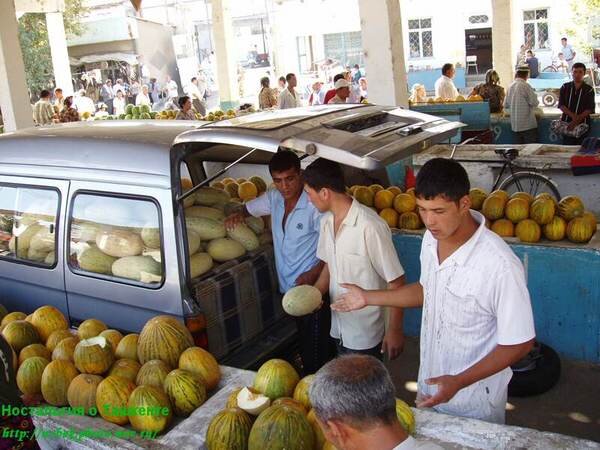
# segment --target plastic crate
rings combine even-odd
[[[252,263],[249,261],[244,261],[225,271],[227,273],[233,278],[238,297],[238,305],[256,304],[258,297],[258,293],[255,286],[253,273],[254,269]]]

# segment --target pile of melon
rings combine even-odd
[[[392,186],[385,188],[379,184],[374,184],[369,186],[354,185],[346,191],[362,204],[369,207],[378,213],[383,220],[388,224],[390,228],[395,228],[407,230],[415,230],[422,229],[424,225],[417,211],[416,199],[413,187],[404,192],[398,186]]]
[[[488,195],[484,190],[475,187],[470,192],[473,209],[480,210],[487,219],[486,223],[494,232],[503,237],[517,237],[521,242],[530,243],[539,242],[543,237],[550,241],[561,241],[565,238],[574,243],[582,244],[590,241],[597,229],[597,219],[593,213],[585,210],[585,206],[580,198],[576,196],[566,196],[558,202],[551,194],[541,193],[534,197],[526,192],[517,192],[509,196],[505,191],[497,190]]]
[[[58,407],[69,406],[92,416],[101,416],[104,420],[120,425],[130,424],[136,431],[158,433],[165,430],[174,415],[185,418],[205,402],[209,393],[218,386],[221,376],[219,365],[213,356],[203,349],[195,346],[191,335],[185,326],[171,316],[157,316],[148,321],[139,334],[129,334],[125,336],[96,319],[89,319],[81,323],[76,330],[70,330],[68,322],[59,310],[51,306],[42,306],[28,316],[20,312],[7,313],[0,304],[1,329],[3,336],[13,348],[17,385],[22,394],[41,396],[46,403]],[[156,412],[145,416],[134,408]]]
[[[6,247],[4,239],[0,242],[1,249],[18,258],[47,265],[53,265],[55,261],[55,238],[54,227],[50,227],[55,223],[55,217],[50,215],[40,214],[25,213],[17,215],[16,213],[5,213],[0,215],[0,232],[3,232],[10,236]]]
[[[282,359],[272,359],[262,365],[256,375],[252,387],[240,387],[233,390],[226,403],[225,408],[214,416],[208,428],[205,441],[208,450],[232,449],[237,450],[261,450],[273,448],[291,450],[331,450],[335,448],[325,437],[318,423],[309,398],[309,389],[315,375],[309,375],[301,379],[292,365]],[[396,398],[396,410],[399,422],[412,435],[415,430],[415,420],[410,406]]]

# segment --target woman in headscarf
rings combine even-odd
[[[496,71],[490,68],[486,73],[485,79],[485,83],[477,84],[470,95],[480,95],[484,100],[489,102],[490,112],[493,113],[498,113],[502,112],[505,95],[505,91],[503,87],[499,85],[499,77]]]

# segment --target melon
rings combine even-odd
[[[44,262],[48,254],[48,252],[42,251],[37,251],[30,247],[28,250],[26,259],[30,261],[40,262]]]
[[[259,415],[254,424],[250,433],[248,445],[248,450],[273,450],[277,449],[294,450],[305,450],[315,448],[315,439],[314,432],[305,414],[302,413],[286,405],[279,405],[269,407]]]
[[[55,331],[60,330],[66,330],[70,325],[60,310],[50,305],[45,305],[35,310],[32,316],[31,322],[36,329],[43,343],[45,343],[50,335]]]
[[[415,418],[412,409],[403,401],[399,399],[396,399],[396,414],[399,421],[401,425],[407,433],[411,435],[415,433],[416,425]]]
[[[521,242],[531,243],[535,243],[539,241],[541,237],[541,229],[539,225],[534,221],[530,219],[525,219],[517,224],[515,230],[515,234]]]
[[[595,229],[597,228],[598,220],[594,213],[593,213],[589,211],[584,211],[582,217],[589,221],[593,228]]]
[[[209,242],[207,249],[207,251],[214,260],[220,262],[224,262],[241,257],[247,252],[243,245],[233,239],[225,238],[218,238],[220,239],[215,239]]]
[[[44,229],[43,225],[36,224],[32,224],[28,226],[22,223],[13,229],[13,236],[10,240],[8,246],[10,252],[16,254],[20,258],[26,258],[29,248],[31,240],[35,234]]]
[[[555,216],[549,223],[543,226],[543,233],[545,238],[551,241],[558,241],[563,240],[566,234],[567,224],[563,218],[559,216]]]
[[[307,410],[303,404],[298,401],[293,399],[294,398],[286,397],[280,397],[272,402],[271,406],[282,405],[286,405],[290,407],[295,409],[304,414],[307,414]]]
[[[191,278],[196,278],[211,270],[214,265],[212,257],[207,253],[201,252],[195,254],[190,257],[190,274]]]
[[[6,314],[5,315],[0,323],[1,326],[5,326],[9,323],[15,321],[21,320],[25,320],[27,316],[25,313],[16,311],[18,312],[13,312]]]
[[[207,400],[206,388],[201,378],[189,372],[179,369],[175,369],[166,376],[164,383],[164,389],[170,399],[173,410],[176,415],[182,417],[187,417],[197,408],[203,404]]]
[[[394,199],[395,198],[395,194],[388,190],[384,189],[377,192],[374,197],[374,205],[377,210],[382,210],[386,208],[392,208]]]
[[[584,217],[577,217],[568,222],[566,233],[568,238],[571,242],[578,243],[587,243],[592,237],[596,229],[589,220]]]
[[[554,195],[551,194],[547,192],[541,192],[534,197],[534,201],[540,199],[548,199],[553,201],[555,205],[555,207],[558,207],[558,202],[554,196]]]
[[[188,329],[176,319],[170,316],[162,315],[153,318],[148,321],[143,328],[138,338],[137,351],[139,361],[143,364],[148,361],[156,359],[160,359],[172,367],[177,367],[181,353],[188,348],[194,345],[193,339]]]
[[[293,398],[303,404],[306,409],[310,410],[312,406],[310,400],[309,396],[309,392],[310,386],[314,379],[315,375],[311,374],[306,376],[299,381],[294,390]]]
[[[216,181],[218,182],[213,182],[210,186],[216,189],[219,189],[223,190],[225,186],[221,181]]]
[[[76,242],[90,242],[95,243],[97,234],[104,229],[101,225],[91,222],[84,222],[76,223],[74,222],[71,229],[71,239]]]
[[[237,198],[238,194],[239,186],[237,182],[233,182],[226,185],[225,184],[224,191],[232,198]]]
[[[307,419],[313,430],[315,439],[316,447],[314,448],[321,449],[326,441],[326,439],[320,426],[316,418],[315,412],[312,408],[307,415]]]
[[[73,408],[83,408],[85,414],[89,414],[91,408],[96,408],[96,391],[98,386],[103,379],[101,376],[88,374],[79,374],[70,383],[67,393],[68,404]]]
[[[245,202],[253,199],[258,196],[258,190],[255,184],[249,181],[245,181],[239,184],[238,189],[238,196],[241,200]]]
[[[77,260],[80,269],[90,272],[109,275],[112,275],[112,265],[118,258],[108,255],[100,250],[96,245],[92,245],[83,250],[82,252],[77,255]]]
[[[67,394],[69,386],[73,379],[79,374],[76,368],[72,362],[64,360],[54,360],[47,364],[43,372],[41,382],[41,390],[44,400],[51,405],[56,406],[66,406],[68,402]]]
[[[115,350],[115,357],[119,359],[124,358],[138,360],[137,347],[139,335],[134,333],[133,334],[129,334],[123,337]]]
[[[193,217],[204,217],[219,221],[225,219],[225,215],[223,211],[219,209],[213,207],[201,206],[192,206],[194,207],[185,208],[184,213],[186,218]]]
[[[354,191],[354,198],[360,203],[366,206],[370,207],[374,205],[374,192],[367,187],[363,186],[358,186]]]
[[[11,346],[16,353],[18,354],[21,350],[29,345],[40,342],[39,334],[38,333],[33,325],[24,320],[18,320],[7,323],[2,330],[2,335]]]
[[[227,177],[223,179],[222,178],[221,183],[226,186],[228,184],[232,183],[236,183],[236,180],[230,177]]]
[[[128,416],[122,413],[122,408],[126,408],[128,403],[129,398],[136,387],[133,382],[125,378],[117,376],[108,376],[98,384],[96,391],[96,406],[100,414],[106,421],[114,423],[118,425],[126,425],[129,421]]]
[[[506,218],[514,223],[517,223],[529,217],[529,203],[525,198],[516,197],[509,200],[506,205],[505,210],[505,214]]]
[[[331,442],[327,441],[323,444],[322,450],[338,450]]]
[[[469,193],[469,195],[471,202],[471,209],[479,211],[482,209],[483,203],[487,197],[487,193],[483,190],[479,188],[472,188]]]
[[[133,382],[135,382],[139,371],[141,367],[140,363],[135,360],[123,358],[115,361],[110,368],[108,373],[109,375],[120,376],[128,379]]]
[[[241,177],[239,178],[238,179],[237,177],[236,182],[239,184],[249,181],[245,178]]]
[[[384,208],[386,209],[382,209],[379,213],[379,216],[383,219],[390,228],[396,228],[398,225],[399,214],[398,213],[395,209],[391,208]]]
[[[420,217],[418,213],[414,212],[406,212],[401,214],[398,220],[398,227],[402,229],[411,230],[417,230],[423,227],[423,224]]]
[[[195,204],[207,206],[211,206],[217,203],[229,201],[229,195],[222,190],[209,187],[202,187],[195,192]]]
[[[98,336],[101,332],[106,330],[108,327],[102,321],[95,319],[87,319],[80,324],[77,331],[79,339],[87,339]]]
[[[191,229],[197,233],[201,241],[211,240],[224,237],[228,234],[222,221],[218,221],[207,217],[190,217],[186,219],[187,227]]]
[[[245,224],[257,235],[258,235],[262,234],[265,230],[265,225],[263,219],[259,217],[250,216],[245,218]]]
[[[227,236],[232,239],[238,242],[243,246],[246,251],[252,251],[257,249],[260,245],[258,238],[251,228],[244,223],[239,223],[233,228],[227,230]]]
[[[253,387],[259,392],[267,396],[272,400],[282,397],[291,397],[297,384],[300,380],[298,373],[291,364],[284,360],[280,359],[271,359],[263,364],[259,369],[255,377]]]
[[[259,176],[253,176],[249,178],[249,181],[253,183],[256,187],[259,195],[267,190],[267,185],[263,178]]]
[[[226,408],[236,408],[238,407],[237,396],[242,389],[245,389],[241,387],[236,387],[229,395],[226,404]],[[257,392],[253,392],[254,390],[250,388],[252,393],[257,394]]]
[[[71,338],[66,338],[60,341],[55,348],[52,353],[52,360],[63,360],[71,362],[74,362],[74,350],[80,340],[76,337],[69,337]]]
[[[204,382],[208,391],[215,389],[218,385],[221,379],[221,372],[218,363],[212,354],[205,350],[199,347],[190,347],[181,353],[179,360],[179,368],[187,371],[199,376]]]
[[[96,245],[105,254],[118,258],[141,255],[143,250],[144,244],[139,234],[129,231],[116,229],[100,231],[96,237]]]
[[[247,450],[248,444],[248,440],[252,426],[252,422],[249,416],[243,411],[238,408],[227,408],[214,416],[208,427],[205,441],[207,450]]]
[[[56,255],[55,251],[50,251],[44,260],[44,263],[51,266],[52,265],[56,262]]]
[[[201,240],[199,234],[191,228],[187,228],[187,233],[188,249],[189,255],[193,255],[199,251],[201,244]]]
[[[34,343],[27,346],[22,349],[19,354],[18,361],[19,366],[22,365],[25,360],[34,357],[42,357],[49,361],[52,359],[52,352],[46,347],[42,344],[38,343]]]
[[[505,207],[507,202],[502,195],[496,195],[492,194],[485,199],[482,205],[481,213],[488,219],[492,221],[502,218],[504,214]]]
[[[158,360],[151,360],[142,365],[137,374],[135,382],[137,386],[145,385],[152,386],[163,389],[164,381],[169,372],[173,369],[167,365],[164,361]]]
[[[48,359],[40,356],[33,356],[28,358],[19,366],[16,377],[17,386],[22,393],[28,395],[41,394],[41,387],[42,375],[46,366],[51,362]]]
[[[494,221],[490,229],[497,234],[502,237],[513,237],[515,229],[513,222],[507,219],[499,219]]]
[[[144,227],[140,234],[142,240],[145,246],[150,248],[159,249],[161,246],[161,240],[160,229],[155,226],[153,227]]]
[[[544,198],[539,198],[534,200],[530,208],[530,215],[531,219],[535,221],[540,225],[545,225],[551,222],[555,214],[556,210],[554,201],[552,199]]]
[[[56,237],[54,232],[50,232],[49,228],[44,226],[43,228],[33,235],[30,241],[29,250],[33,250],[37,252],[44,253],[48,253],[56,248],[55,247]]]
[[[380,184],[373,184],[368,187],[368,188],[375,194],[380,191],[384,189],[384,187]]]
[[[233,393],[229,396],[227,404],[228,407],[238,407],[253,416],[257,416],[263,411],[270,406],[271,400],[266,396],[256,392],[253,388],[243,387],[235,395],[235,401],[232,399]]]
[[[393,201],[393,207],[400,215],[406,212],[413,212],[416,208],[416,200],[415,196],[408,193],[403,193],[405,194],[400,194],[395,197]]]
[[[162,268],[161,263],[157,261],[151,256],[146,255],[144,256],[129,256],[120,258],[113,263],[111,270],[114,276],[149,283],[160,283],[162,279]]]
[[[494,190],[496,191],[492,191],[489,196],[493,196],[500,197],[503,199],[505,204],[507,203],[509,199],[509,195],[506,191],[502,190]]]
[[[299,285],[288,290],[283,297],[282,302],[282,307],[287,314],[294,316],[301,316],[309,314],[315,311],[322,303],[322,294],[318,289],[311,285]]]
[[[525,200],[529,204],[530,204],[534,201],[534,197],[530,194],[529,193],[520,191],[521,192],[516,192],[511,195],[510,194],[509,200],[516,199],[514,198],[519,198]]]
[[[103,331],[98,335],[105,338],[110,344],[114,352],[116,348],[117,348],[120,341],[123,337],[123,335],[117,330],[112,329],[108,329]]]
[[[128,417],[133,429],[139,432],[148,432],[159,433],[165,430],[172,418],[172,414],[169,399],[162,389],[151,386],[138,386],[130,395],[127,405],[129,409],[134,411],[141,407],[145,411],[152,411],[152,414],[130,414]]]
[[[402,189],[400,187],[396,186],[390,186],[385,189],[395,194],[394,195],[394,197],[402,193]]]
[[[193,183],[191,179],[187,178],[181,178],[181,189],[183,193],[184,193],[193,188]],[[188,207],[193,205],[195,200],[195,198],[194,194],[192,194],[184,199],[183,202],[184,207]]]
[[[52,333],[48,338],[46,342],[46,346],[51,352],[55,349],[59,342],[70,337],[74,337],[72,333],[69,329],[60,329],[62,330],[57,330]]]
[[[7,309],[1,304],[0,305],[0,324],[2,320],[8,313]]]
[[[96,374],[103,374],[110,368],[114,360],[114,354],[109,342],[103,337],[98,336],[87,339],[81,340],[75,348],[74,355],[74,364],[81,373]]]
[[[558,211],[560,216],[568,222],[575,218],[580,216],[584,214],[585,209],[584,205],[582,201],[579,197],[575,196],[569,196],[562,198],[558,205]]]

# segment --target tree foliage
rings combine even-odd
[[[600,39],[600,28],[594,20],[600,15],[600,0],[571,0],[571,6],[573,14],[573,27],[568,27],[564,30],[569,36],[573,36],[573,43],[578,50],[587,55],[591,54],[593,48],[593,44],[589,38],[590,30],[592,39],[596,40]]]
[[[26,13],[19,20],[19,36],[26,74],[27,84],[31,95],[37,97],[42,89],[52,88],[54,84],[54,77],[45,14],[41,13]],[[80,20],[87,11],[83,6],[83,0],[65,0],[65,9],[63,16],[66,35],[80,35],[82,31]]]

